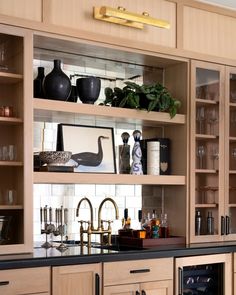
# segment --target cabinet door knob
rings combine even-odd
[[[150,269],[139,269],[135,270],[130,270],[131,275],[132,274],[139,273],[143,273],[150,272]]]
[[[180,266],[178,269],[178,295],[183,295],[183,270]]]
[[[9,285],[9,281],[0,281],[0,286]]]
[[[95,295],[100,295],[100,277],[98,273],[96,273],[95,276]]]
[[[221,235],[224,235],[225,233],[225,220],[224,216],[221,216]]]
[[[226,234],[225,232],[226,235],[230,234],[230,217],[226,215]]]

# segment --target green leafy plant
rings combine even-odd
[[[160,83],[149,85],[142,84],[141,86],[133,82],[126,81],[125,84],[126,86],[122,88],[116,87],[113,89],[109,87],[105,88],[105,98],[103,105],[109,105],[114,107],[118,107],[144,110],[151,111],[169,112],[172,119],[176,115],[177,111],[181,104],[180,101],[172,97],[167,88]]]

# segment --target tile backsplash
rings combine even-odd
[[[61,207],[68,208],[69,215],[68,230],[68,238],[71,239],[79,240],[79,226],[78,219],[89,220],[90,216],[89,208],[87,203],[83,202],[79,212],[79,217],[76,217],[76,209],[79,202],[85,196],[89,198],[93,206],[94,218],[94,224],[97,225],[98,213],[98,208],[102,200],[106,197],[110,197],[114,199],[118,206],[119,210],[119,220],[115,220],[115,211],[110,202],[105,203],[102,213],[102,219],[110,219],[114,220],[112,225],[113,233],[117,233],[119,228],[121,228],[121,220],[123,216],[124,208],[129,208],[129,215],[132,220],[132,227],[136,229],[139,225],[138,220],[138,211],[142,206],[142,189],[141,185],[95,185],[76,184],[72,185],[38,184],[34,184],[34,241],[45,241],[45,235],[41,235],[40,214],[40,207],[48,206],[53,208],[53,214],[55,208]],[[141,68],[133,66],[132,71],[129,67],[125,67],[121,64],[114,62],[108,65],[92,58],[85,61],[81,57],[81,62],[79,66],[74,66],[62,64],[63,71],[69,76],[76,74],[87,74],[97,76],[106,76],[116,78],[127,78],[130,72],[138,76],[134,82],[138,83],[142,83],[142,76],[138,74]],[[56,150],[57,130],[57,123],[47,122],[36,122],[34,124],[34,152],[52,150]],[[114,127],[116,164],[118,164],[117,158],[118,152],[118,145],[122,144],[121,133],[125,131],[131,135],[129,142],[132,150],[133,143],[132,132],[136,129],[140,129],[141,126],[134,124],[127,125],[121,123],[117,124],[102,120],[75,118],[72,124],[78,124]],[[101,90],[99,98],[96,104],[98,104],[104,100],[104,91],[105,87],[122,87],[124,83],[120,80],[107,80],[101,79]],[[45,68],[45,74],[49,73],[53,67],[53,61],[34,60],[34,75],[37,76],[37,67],[41,66]],[[74,86],[78,77],[73,77],[71,80]],[[93,235],[92,239],[97,241],[100,236]],[[78,99],[77,103],[81,103]],[[67,123],[66,120],[62,123]]]

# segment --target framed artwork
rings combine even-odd
[[[75,166],[74,172],[101,173],[116,173],[115,149],[114,140],[114,133],[113,128],[107,127],[88,126],[84,125],[64,124],[58,124],[57,143],[57,150],[66,151],[71,151],[72,155],[71,159],[68,164]]]

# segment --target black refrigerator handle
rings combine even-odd
[[[95,295],[100,295],[100,277],[98,273],[96,273],[95,276]]]
[[[180,266],[178,269],[178,295],[183,295],[183,270]]]
[[[224,235],[225,233],[225,220],[224,216],[221,216],[221,235]]]

